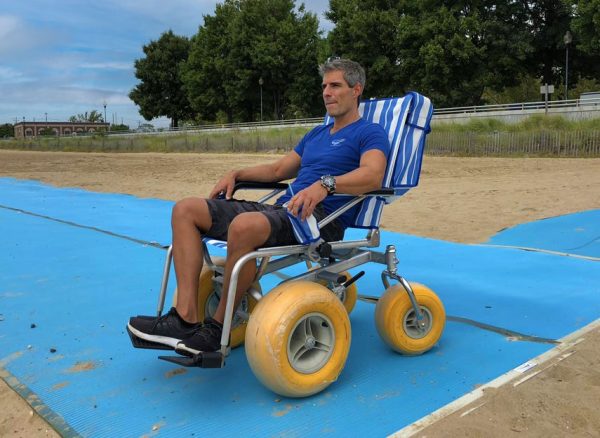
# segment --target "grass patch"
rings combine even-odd
[[[0,148],[10,149],[49,151],[110,152],[219,152],[223,153],[232,152],[284,152],[292,149],[312,127],[292,127],[290,128],[250,129],[192,132],[145,134],[111,135],[98,135],[82,137],[39,137],[23,139],[8,139],[0,142]]]
[[[449,133],[456,132],[464,133],[465,132],[482,133],[505,132],[557,131],[575,131],[600,130],[600,118],[581,120],[571,120],[559,115],[554,115],[534,114],[517,123],[510,123],[497,119],[490,118],[478,119],[472,119],[465,123],[445,123],[435,124],[433,130],[437,132]]]
[[[572,121],[558,115],[542,115],[531,116],[519,123],[511,124],[495,119],[474,119],[464,124],[435,124],[427,140],[426,153],[434,155],[487,156],[553,156],[594,157],[600,156],[600,119]],[[204,152],[227,153],[284,153],[291,150],[313,126],[296,126],[283,128],[244,129],[170,133],[115,135],[98,135],[87,137],[53,137],[4,140],[0,142],[0,148],[8,149],[51,151],[106,152]]]

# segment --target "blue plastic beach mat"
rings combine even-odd
[[[491,238],[488,246],[459,244],[383,231],[381,249],[392,242],[398,249],[401,275],[429,286],[441,297],[450,318],[439,344],[423,356],[407,357],[391,352],[379,338],[374,325],[374,304],[359,302],[351,315],[352,347],[340,379],[322,393],[305,399],[285,399],[265,389],[251,373],[242,347],[233,351],[223,369],[188,369],[155,359],[160,352],[133,349],[124,329],[130,315],[155,313],[165,253],[163,246],[170,243],[170,212],[173,202],[115,194],[100,194],[77,189],[60,189],[32,181],[0,178],[0,369],[1,377],[64,436],[204,436],[209,434],[259,436],[385,436],[400,429],[555,346],[552,342],[598,319],[600,312],[600,224],[598,209],[517,226]],[[361,267],[367,274],[357,282],[360,294],[378,296],[383,293],[380,275],[383,265],[369,264]],[[282,279],[272,274],[260,281],[266,292]],[[365,237],[362,229],[347,232],[348,239]],[[289,268],[282,274],[293,275],[304,267]],[[544,251],[524,250],[512,247],[540,248]],[[168,301],[176,284],[170,283]],[[483,329],[477,322],[498,330]]]

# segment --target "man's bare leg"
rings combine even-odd
[[[197,294],[199,283],[199,277],[203,264],[202,233],[206,233],[212,225],[212,220],[206,200],[201,198],[186,198],[176,203],[173,209],[171,218],[173,246],[173,257],[177,281],[177,311],[184,320],[190,323],[198,323]]]
[[[236,262],[243,256],[261,246],[267,241],[271,233],[271,226],[269,221],[264,214],[257,212],[250,212],[246,213],[242,213],[233,220],[228,230],[227,252],[227,256],[224,275],[223,292],[221,299],[213,318],[220,323],[223,323],[226,306],[227,294],[233,268]],[[237,282],[235,304],[234,309],[237,308],[244,294],[251,286],[256,274],[256,267],[255,260],[249,260],[240,271]]]
[[[207,319],[203,325],[194,331],[194,333],[177,344],[176,351],[185,355],[191,355],[203,352],[211,352],[216,351],[221,347],[222,327],[227,298],[227,290],[229,285],[234,264],[244,255],[252,251],[266,242],[271,231],[271,227],[267,217],[257,211],[239,214],[231,223],[228,230],[228,254],[225,267],[224,280],[224,290],[217,309],[212,319]],[[243,295],[250,286],[255,275],[255,261],[251,260],[244,265],[240,272],[236,289],[235,306],[238,306]]]
[[[178,286],[178,301],[176,311],[170,311],[159,318],[151,318],[134,316],[130,318],[127,328],[129,333],[139,339],[174,349],[180,341],[194,335],[199,326],[197,316],[197,290],[203,259],[201,233],[210,229],[212,222],[206,201],[200,198],[187,198],[177,203],[173,209],[172,218],[173,242],[173,250]]]

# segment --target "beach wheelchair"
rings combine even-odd
[[[337,195],[349,198],[345,205],[316,224],[314,216],[303,222],[290,215],[299,245],[261,248],[242,256],[234,266],[231,276],[220,351],[200,353],[192,357],[178,356],[160,356],[160,358],[180,365],[213,368],[223,367],[231,349],[244,343],[247,359],[254,374],[268,388],[282,396],[303,397],[320,392],[337,379],[345,364],[350,347],[351,331],[349,315],[358,299],[376,303],[375,314],[376,328],[383,341],[394,350],[403,354],[416,355],[426,352],[438,342],[445,325],[445,311],[442,303],[435,293],[423,285],[409,282],[398,273],[395,246],[389,244],[383,252],[374,251],[380,244],[379,225],[383,207],[418,184],[426,135],[429,131],[433,109],[429,99],[412,91],[403,97],[367,100],[360,104],[359,112],[364,119],[381,124],[388,135],[391,147],[382,189],[359,196]],[[199,321],[215,313],[223,285],[224,258],[210,257],[209,246],[225,248],[227,243],[206,238],[203,240],[205,263],[200,278],[198,297]],[[360,207],[353,227],[367,229],[366,238],[359,240],[324,242],[319,238],[319,229],[358,203]],[[358,295],[355,282],[365,273],[360,272],[351,277],[348,271],[368,262],[375,262],[384,265],[381,278],[385,291],[381,297]],[[245,295],[239,308],[233,309],[239,270],[252,259],[257,263],[257,272],[253,286]],[[283,280],[263,297],[260,285],[261,277],[303,262],[308,267],[303,273]],[[266,202],[288,188],[288,184],[237,182],[235,190],[252,189],[271,190],[259,202]],[[163,310],[172,258],[172,247],[168,247],[157,310],[159,317]],[[133,344],[139,348],[166,348],[141,340],[130,333]],[[326,115],[324,123],[329,124],[332,120]]]

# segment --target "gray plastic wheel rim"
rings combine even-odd
[[[288,360],[293,369],[300,373],[307,374],[315,373],[326,365],[331,357],[334,349],[335,341],[335,332],[332,323],[324,314],[318,313],[312,313],[302,316],[296,323],[291,331],[288,339],[287,348]]]
[[[432,328],[433,322],[432,314],[428,308],[420,306],[420,309],[423,317],[422,321],[418,321],[414,309],[412,309],[405,314],[403,321],[403,329],[408,336],[414,339],[421,339],[428,335]]]
[[[212,317],[215,313],[219,303],[221,294],[221,290],[216,290],[209,295],[205,308],[205,317]],[[246,321],[244,318],[240,316],[238,312],[234,312],[232,320],[232,328],[235,328]],[[242,299],[239,309],[248,314],[249,314],[248,296],[247,298],[246,294]]]

